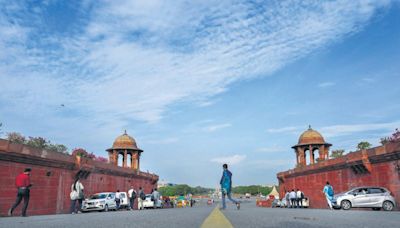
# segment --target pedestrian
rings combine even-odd
[[[323,189],[323,193],[324,193],[329,207],[330,207],[331,211],[333,208],[332,204],[334,199],[334,197],[333,199],[334,193],[333,188],[327,180],[326,184]]]
[[[139,187],[139,189],[138,196],[139,194],[138,201],[138,209],[141,210],[143,209],[143,202],[146,198],[146,196],[142,188],[143,187]]]
[[[152,198],[154,203],[153,206],[154,209],[157,208],[160,198],[160,194],[157,190],[157,188],[155,188],[152,193]]]
[[[80,181],[79,177],[77,177],[74,182],[71,186],[71,191],[70,196],[71,202],[70,213],[73,214],[77,213],[81,213],[82,204],[83,198],[84,200],[84,195],[83,190],[84,192],[84,187],[82,183]],[[76,204],[78,201],[78,209],[77,211]]]
[[[17,196],[16,200],[14,204],[8,211],[8,216],[12,216],[12,214],[15,208],[21,203],[22,199],[24,199],[24,203],[22,209],[22,216],[25,217],[27,216],[26,213],[29,202],[30,194],[30,188],[32,185],[30,182],[30,178],[31,168],[26,168],[23,173],[19,174],[16,178],[15,181],[15,185],[17,189]]]
[[[296,191],[295,193],[294,189],[292,189],[289,196],[291,205],[291,208],[295,208],[296,206],[296,200],[297,202],[296,197]]]
[[[134,210],[134,202],[136,198],[137,193],[134,189],[132,185],[131,187],[128,191],[128,195],[130,200],[130,209],[133,210]]]
[[[116,209],[117,210],[121,209],[120,208],[121,198],[121,194],[119,190],[119,188],[115,194]]]
[[[304,197],[304,193],[298,189],[297,189],[296,193],[297,201],[297,207],[302,208],[303,206],[303,202],[302,202]]]
[[[290,193],[288,190],[285,195],[286,205],[287,208],[289,208],[291,204],[290,201]]]
[[[228,170],[228,166],[227,164],[223,164],[223,173],[220,182],[222,193],[222,208],[220,209],[226,209],[225,196],[226,194],[228,198],[228,199],[234,203],[235,203],[238,210],[240,209],[240,204],[238,201],[231,198],[232,180],[232,173]]]

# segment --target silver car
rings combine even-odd
[[[339,207],[345,210],[348,210],[353,207],[364,208],[371,208],[374,210],[379,210],[382,208],[386,211],[390,211],[394,209],[396,205],[394,197],[391,194],[386,188],[380,187],[358,187],[346,192],[334,195],[334,199]]]
[[[98,193],[91,196],[90,197],[90,198],[83,201],[82,210],[82,211],[86,212],[87,211],[108,211],[112,209],[115,210],[117,209],[115,199],[115,193],[113,192],[104,192],[102,193]]]

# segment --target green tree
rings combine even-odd
[[[46,149],[49,144],[49,143],[45,138],[39,137],[29,137],[28,141],[25,143],[29,146],[34,147],[40,149]]]
[[[340,149],[336,149],[338,150],[333,150],[331,153],[330,157],[333,158],[338,158],[343,156],[345,151],[346,150]]]
[[[1,131],[2,123],[0,121],[0,137],[2,134],[2,129]]]
[[[21,134],[16,132],[9,132],[8,134],[7,132],[6,139],[14,143],[23,144],[27,143],[26,142],[26,138]]]
[[[369,142],[365,141],[360,142],[357,146],[357,149],[360,150],[368,149],[372,146]]]
[[[68,149],[65,145],[59,144],[53,144],[49,143],[46,147],[46,149],[61,153],[68,154]]]

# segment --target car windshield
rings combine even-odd
[[[107,196],[107,194],[96,194],[94,195],[93,195],[89,198],[92,199],[105,199]]]

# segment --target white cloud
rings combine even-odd
[[[179,141],[179,138],[173,137],[170,138],[160,139],[147,140],[143,140],[143,143],[154,144],[171,144],[175,143]]]
[[[337,83],[331,82],[323,82],[319,84],[318,83],[318,87],[322,88],[331,87],[335,85]]]
[[[70,34],[62,35],[44,28],[42,13],[49,9],[45,8],[30,12],[24,4],[12,4],[0,10],[0,70],[2,83],[17,78],[15,83],[6,83],[8,88],[2,90],[1,101],[23,112],[28,105],[34,111],[54,113],[50,110],[53,104],[70,102],[74,111],[92,116],[94,120],[102,121],[113,119],[156,122],[163,118],[163,114],[168,107],[177,102],[201,101],[206,105],[208,99],[227,90],[229,85],[240,80],[252,78],[261,75],[269,75],[291,62],[360,30],[370,19],[379,8],[387,6],[390,1],[311,1],[305,6],[292,1],[263,3],[259,5],[242,2],[221,1],[217,4],[213,1],[179,1],[169,2],[153,0],[149,1],[110,1],[98,3],[89,10],[87,1],[80,9],[79,13],[88,13],[83,18],[72,21]],[[32,99],[39,96],[44,99]],[[13,98],[18,93],[18,99]]]
[[[289,126],[287,127],[277,128],[273,128],[267,129],[267,132],[270,133],[297,133],[303,128],[296,126]]]
[[[268,147],[262,147],[257,149],[256,151],[260,152],[271,153],[276,153],[283,152],[288,150],[288,148],[278,147],[280,146],[275,145],[274,146]]]
[[[234,165],[240,163],[246,159],[246,155],[232,155],[234,156],[220,157],[219,157],[211,159],[211,162],[214,162],[222,164],[226,163],[226,164],[230,165]]]
[[[203,128],[203,131],[208,132],[212,132],[226,128],[231,127],[232,125],[228,123],[223,124],[211,125]]]
[[[395,129],[400,127],[400,121],[394,121],[396,122],[381,123],[365,124],[361,124],[339,125],[335,125],[323,127],[320,130],[321,134],[325,137],[336,137],[345,135],[349,135],[362,132],[377,131],[383,131],[394,132]]]

